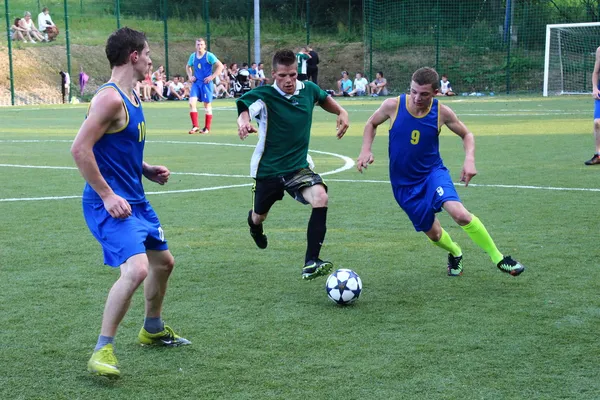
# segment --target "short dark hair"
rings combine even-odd
[[[435,69],[428,67],[422,67],[415,71],[412,76],[412,80],[419,85],[424,85],[431,84],[433,90],[437,90],[439,87],[439,76]]]
[[[382,71],[378,71],[377,73],[382,77],[384,77],[384,75]]]
[[[42,10],[42,12],[49,11],[48,7],[44,7]]]
[[[447,75],[446,74],[442,74],[441,77],[444,78],[444,77],[447,78]]]
[[[125,65],[131,53],[135,51],[141,52],[143,49],[147,41],[145,34],[127,27],[123,27],[112,33],[108,38],[105,49],[106,55],[112,69],[117,66]]]
[[[274,54],[272,62],[272,68],[275,70],[279,64],[280,65],[290,66],[296,63],[296,56],[293,51],[287,49],[279,50]]]

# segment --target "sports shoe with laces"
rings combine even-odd
[[[93,353],[88,363],[88,370],[92,375],[104,376],[111,379],[118,379],[120,376],[120,372],[117,366],[117,360],[114,351],[113,345],[109,343]]]
[[[187,133],[192,134],[198,133],[200,132],[200,128],[195,126]]]
[[[138,335],[138,338],[141,345],[175,347],[183,345],[189,345],[192,343],[190,341],[176,334],[169,326],[165,325],[163,331],[156,333],[152,334],[148,332],[142,327]]]
[[[525,267],[518,262],[512,259],[511,256],[506,256],[496,265],[500,270],[513,276],[516,276],[520,274],[524,271]]]
[[[462,274],[463,268],[462,259],[463,261],[463,256],[454,257],[453,255],[449,253],[448,256],[448,261],[447,268],[448,276],[461,276]]]
[[[302,270],[302,279],[307,280],[311,280],[319,276],[328,274],[331,270],[333,266],[331,262],[318,259],[316,260],[308,261],[305,265]]]
[[[250,233],[257,246],[261,249],[265,249],[267,247],[268,243],[267,237],[264,233],[263,226],[262,224],[256,226],[252,221],[252,210],[250,210],[248,214],[248,224],[250,228]]]
[[[200,132],[202,134],[208,134],[211,132],[205,127],[201,129]]]
[[[596,165],[600,164],[600,157],[598,154],[594,154],[592,158],[591,159],[584,162],[585,165]]]

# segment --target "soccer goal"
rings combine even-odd
[[[590,23],[550,24],[546,26],[545,62],[544,71],[543,96],[567,94],[578,94],[591,93],[592,87],[592,73],[595,61],[595,51],[600,45],[600,22],[592,22]]]

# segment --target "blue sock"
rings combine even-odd
[[[108,344],[113,344],[114,347],[114,337],[99,335],[97,343],[95,348],[94,351],[96,351]]]
[[[144,328],[147,332],[152,334],[160,332],[164,330],[164,325],[162,320],[161,317],[146,317],[144,321]]]

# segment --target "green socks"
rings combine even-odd
[[[475,243],[486,252],[494,263],[497,264],[503,259],[503,255],[498,250],[493,240],[480,220],[474,215],[472,214],[472,221],[461,228],[467,233],[474,243]]]
[[[433,244],[445,250],[451,254],[455,257],[458,257],[462,255],[462,252],[460,248],[457,243],[453,242],[449,234],[442,228],[442,234],[439,241],[436,242],[431,240]]]

